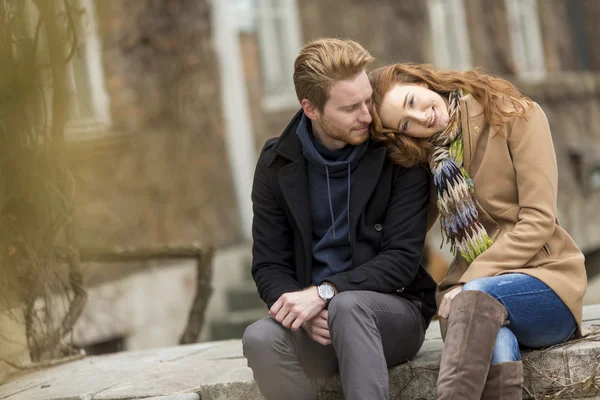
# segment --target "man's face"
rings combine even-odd
[[[308,116],[313,120],[313,132],[317,140],[331,150],[339,149],[348,144],[353,145],[359,145],[369,138],[369,125],[372,120],[369,109],[372,93],[371,86],[367,74],[363,71],[350,79],[336,82],[332,85],[329,98],[322,112],[314,110],[315,117]]]

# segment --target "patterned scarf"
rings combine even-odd
[[[492,245],[492,241],[479,219],[474,194],[474,185],[463,165],[463,146],[461,120],[461,113],[459,101],[464,92],[460,90],[455,90],[449,96],[449,111],[450,121],[446,129],[432,138],[432,142],[435,147],[430,160],[430,165],[437,191],[438,199],[437,205],[439,210],[442,232],[446,242],[450,243],[452,253],[456,255],[456,250],[470,263]]]

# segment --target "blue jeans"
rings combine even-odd
[[[508,312],[509,324],[500,328],[496,340],[491,364],[521,360],[519,345],[529,348],[539,348],[549,346],[563,342],[573,335],[577,327],[576,321],[568,308],[552,289],[538,279],[525,274],[517,273],[477,279],[469,282],[463,286],[463,290],[477,290],[485,292],[503,304]]]

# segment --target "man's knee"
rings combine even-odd
[[[247,359],[259,354],[264,354],[272,350],[279,343],[284,340],[286,333],[286,329],[277,322],[271,318],[264,318],[257,321],[247,327],[243,335],[242,342],[243,352]]]
[[[356,310],[359,307],[361,298],[360,292],[355,291],[341,292],[330,301],[328,310],[330,315],[333,313],[348,312]]]
[[[362,303],[360,292],[356,291],[341,292],[333,298],[330,303],[328,309],[328,318],[330,323],[337,317],[344,317],[353,315],[357,315],[360,313],[364,313],[367,311]]]

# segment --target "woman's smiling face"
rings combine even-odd
[[[380,107],[379,114],[384,128],[396,130],[408,136],[416,138],[428,138],[445,129],[449,122],[448,104],[446,100],[437,93],[424,86],[416,84],[408,84],[398,83],[386,94]]]

